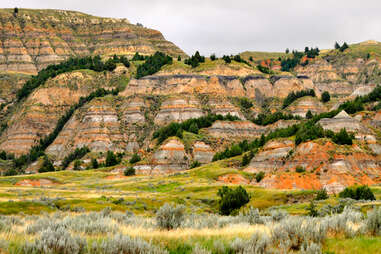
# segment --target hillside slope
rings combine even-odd
[[[127,19],[103,18],[72,11],[54,10],[40,10],[20,9],[17,15],[13,15],[13,9],[0,9],[0,71],[20,72],[34,74],[48,65],[59,62],[71,56],[96,55],[109,55],[116,54],[131,55],[137,52],[145,54],[152,54],[156,51],[161,51],[174,56],[187,56],[184,52],[172,43],[167,41],[159,31],[131,24]]]

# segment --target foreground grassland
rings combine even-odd
[[[231,167],[241,161],[239,157],[213,163],[194,169],[165,176],[139,176],[125,177],[111,171],[116,168],[81,171],[63,171],[40,174],[5,177],[0,177],[0,214],[5,216],[0,216],[0,248],[6,253],[45,253],[36,251],[41,244],[53,244],[45,241],[66,241],[73,242],[76,237],[80,239],[79,245],[84,244],[83,251],[77,253],[120,253],[103,249],[118,242],[130,246],[136,244],[152,248],[160,248],[159,252],[138,252],[136,253],[240,253],[240,245],[252,245],[253,238],[260,233],[267,244],[267,249],[279,249],[280,243],[273,239],[273,230],[280,226],[286,229],[288,224],[297,228],[292,220],[306,221],[312,225],[323,223],[327,225],[341,224],[334,229],[327,229],[324,241],[319,242],[318,246],[325,253],[381,253],[381,237],[370,234],[366,229],[366,212],[380,205],[381,187],[371,187],[378,201],[354,203],[355,209],[341,217],[320,217],[316,220],[306,216],[310,202],[315,196],[315,191],[289,190],[270,190],[248,185],[244,186],[251,197],[250,203],[240,210],[240,215],[229,217],[218,216],[217,190],[226,184],[217,180],[219,176],[227,174],[239,174],[248,180],[254,176]],[[168,231],[157,226],[155,214],[166,203],[184,205],[184,218],[179,228]],[[339,204],[339,197],[331,196],[328,200],[316,201],[317,209]],[[301,252],[300,246],[290,253],[316,253],[314,252]],[[279,218],[286,218],[284,226]],[[309,248],[317,247],[310,242]],[[275,252],[256,252],[260,253],[277,253]],[[42,183],[49,185],[37,186]],[[305,231],[304,225],[300,230]],[[43,238],[48,235],[48,239]]]

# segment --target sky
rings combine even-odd
[[[199,50],[201,54],[208,55],[214,53],[218,55],[227,54],[235,54],[245,51],[283,51],[287,48],[301,50],[306,46],[324,48],[333,48],[335,41],[353,43],[369,40],[381,41],[381,0],[242,0],[110,0],[106,1],[96,0],[1,0],[0,8],[11,8],[16,7],[23,8],[75,10],[102,17],[126,18],[132,23],[140,23],[147,27],[161,31],[166,39],[174,43],[190,55]]]

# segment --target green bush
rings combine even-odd
[[[80,165],[81,167],[81,161],[80,160],[76,160],[75,159],[74,164],[73,170],[80,170],[81,169]]]
[[[136,152],[131,158],[129,162],[131,163],[129,164],[134,164],[140,161],[141,161],[141,158],[140,157]]]
[[[298,165],[295,170],[297,173],[302,173],[306,171],[305,168],[299,165]]]
[[[319,190],[316,195],[315,200],[325,200],[329,198],[327,197],[329,197],[327,192],[325,188],[324,188],[320,190]]]
[[[213,61],[217,60],[217,58],[215,54],[212,54],[210,57],[211,61]]]
[[[131,167],[130,167],[125,170],[124,171],[124,175],[127,176],[132,176],[136,174],[136,172],[135,168]]]
[[[349,198],[357,200],[375,200],[375,197],[373,193],[369,187],[364,185],[365,186],[357,186],[349,187],[345,188],[342,192],[339,193],[339,197],[344,198]]]
[[[312,114],[311,110],[307,110],[309,111],[306,113],[306,118],[308,119],[312,119],[313,118],[313,114]]]
[[[76,148],[75,151],[66,156],[63,160],[62,165],[62,169],[66,169],[67,167],[72,161],[81,159],[84,156],[88,153],[90,152],[90,150],[87,146],[80,148]]]
[[[255,175],[255,178],[258,183],[261,182],[265,175],[266,174],[262,171],[258,173]]]
[[[93,158],[92,158],[91,162],[91,166],[93,169],[97,169],[99,166],[97,159]]]
[[[322,102],[323,102],[325,103],[330,101],[331,97],[330,98],[330,93],[328,91],[324,91],[322,94],[321,98]]]
[[[196,168],[201,166],[201,163],[200,162],[196,160],[195,162],[194,160],[190,166],[190,169]]]
[[[108,151],[106,157],[106,167],[109,167],[117,165],[120,162],[117,157],[112,151]]]
[[[218,202],[219,206],[219,210],[222,215],[230,215],[232,212],[237,210],[246,204],[250,201],[250,198],[248,194],[244,188],[240,186],[234,189],[227,187],[228,186],[223,186],[220,190],[219,188],[217,195],[221,198]]]
[[[55,171],[55,169],[53,165],[47,156],[45,155],[43,158],[43,163],[41,167],[39,168],[38,172],[41,173],[47,172],[51,172]]]

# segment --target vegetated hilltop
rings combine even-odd
[[[162,40],[156,44],[160,34],[121,20],[95,18],[84,14],[56,11],[32,11],[21,9],[17,15],[6,9],[8,18],[18,20],[24,15],[41,15],[39,19],[56,20],[55,28],[47,25],[53,32],[73,22],[78,25],[67,29],[70,36],[81,34],[82,51],[77,54],[103,55],[103,57],[82,57],[43,69],[25,84],[17,80],[23,88],[2,104],[0,150],[2,172],[8,175],[70,169],[79,170],[102,168],[111,172],[117,177],[128,175],[164,175],[235,157],[229,167],[242,172],[217,175],[213,181],[255,185],[272,188],[289,189],[325,189],[335,193],[352,184],[375,184],[380,182],[381,159],[380,112],[380,89],[377,85],[380,71],[378,52],[379,44],[354,45],[322,53],[316,49],[309,48],[302,52],[275,54],[245,54],[220,58],[202,56],[197,52],[189,58],[174,46]],[[85,28],[89,23],[95,30],[87,35]],[[125,35],[135,34],[132,39]],[[168,45],[161,49],[158,45]]]
[[[159,51],[175,56],[187,56],[184,52],[172,43],[165,40],[162,34],[158,31],[146,28],[141,25],[133,25],[126,19],[104,18],[97,17],[78,12],[59,10],[42,10],[20,9],[15,14],[14,9],[0,9],[0,39],[0,71],[7,71],[34,74],[48,65],[56,63],[73,56],[98,55],[132,55],[138,52],[149,55]]]

